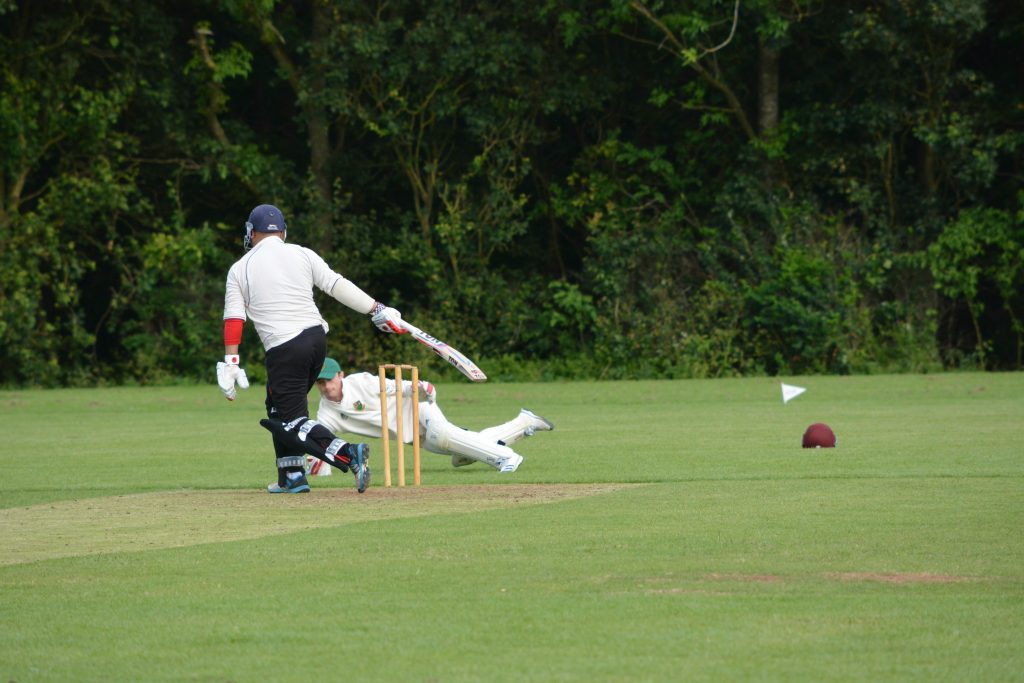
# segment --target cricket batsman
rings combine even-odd
[[[403,333],[399,311],[379,303],[354,284],[331,269],[321,257],[309,248],[286,243],[287,229],[284,214],[274,205],[265,204],[254,207],[245,225],[244,256],[231,266],[226,279],[224,314],[224,361],[217,364],[217,382],[228,401],[234,400],[237,388],[249,388],[247,375],[240,365],[239,349],[244,322],[251,319],[266,351],[266,419],[259,421],[272,435],[278,478],[266,488],[269,493],[307,493],[310,489],[305,473],[306,454],[354,475],[357,491],[363,494],[370,482],[369,445],[349,443],[337,437],[327,427],[309,418],[307,394],[321,372],[326,354],[327,325],[312,298],[314,286],[356,312],[372,316],[372,322],[385,333]]]

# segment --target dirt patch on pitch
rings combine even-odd
[[[716,573],[711,573],[704,576],[705,580],[726,581],[733,581],[749,583],[775,583],[781,581],[782,577],[771,574],[746,574],[728,573],[724,574]]]
[[[534,484],[388,488],[372,487],[362,495],[349,488],[321,488],[304,495],[270,495],[258,490],[231,490],[158,492],[59,502],[19,508],[0,509],[1,566],[67,557],[150,550],[260,538],[309,529],[330,528],[378,520],[448,514],[458,514],[552,503],[608,493],[636,486],[623,484]]]
[[[874,582],[896,584],[939,584],[962,583],[975,581],[975,578],[963,576],[925,573],[882,573],[860,572],[848,572],[846,573],[832,573],[824,575],[830,579],[845,582]]]

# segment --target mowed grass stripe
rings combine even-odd
[[[0,565],[11,565],[59,558],[182,547],[207,543],[254,539],[318,528],[336,527],[373,520],[472,512],[525,505],[536,505],[621,490],[625,485],[501,485],[465,487],[371,488],[363,496],[350,489],[323,489],[308,495],[273,496],[254,490],[170,491],[91,498],[0,510],[0,538],[4,538],[4,551],[0,558]]]
[[[12,532],[45,535],[45,543],[102,544],[120,519],[97,508],[85,539],[71,540],[34,518],[7,522],[2,512],[147,493],[142,508],[189,491],[197,502],[165,513],[191,545],[78,556],[0,566],[0,681],[313,680],[440,681],[999,681],[1024,680],[1024,450],[1024,373],[953,375],[789,378],[808,392],[784,406],[776,379],[526,384],[443,385],[439,399],[452,422],[475,430],[511,418],[524,405],[553,420],[557,429],[517,443],[527,462],[511,477],[482,466],[452,468],[448,457],[424,454],[424,490],[354,492],[348,475],[315,480],[309,497],[266,496],[262,489],[274,475],[272,447],[256,420],[264,414],[262,389],[250,389],[229,405],[213,386],[1,392],[0,523],[8,557]],[[523,487],[525,497],[545,486],[641,484],[541,505],[488,500],[489,487]],[[828,422],[839,436],[839,449],[805,450],[798,444],[807,424]],[[39,449],[39,434],[69,434],[61,449]],[[128,548],[146,548],[154,534],[143,524]],[[375,482],[381,477],[378,442],[373,439]],[[252,530],[237,540],[228,533],[234,525]]]

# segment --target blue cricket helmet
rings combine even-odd
[[[267,204],[262,204],[253,209],[246,223],[246,231],[244,241],[244,247],[247,251],[251,246],[253,233],[282,233],[286,231],[287,227],[283,213],[277,207]]]

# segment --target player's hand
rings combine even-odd
[[[383,332],[401,334],[407,332],[402,324],[401,312],[391,307],[387,307],[377,302],[371,312],[372,316],[371,319],[374,325]]]
[[[236,383],[239,388],[246,389],[250,386],[245,371],[239,367],[239,357],[236,355],[226,355],[224,362],[217,362],[217,376],[218,384],[222,392],[228,400],[234,400],[236,396]]]
[[[431,404],[436,403],[436,390],[432,383],[424,381],[419,381],[419,393],[423,400]]]

